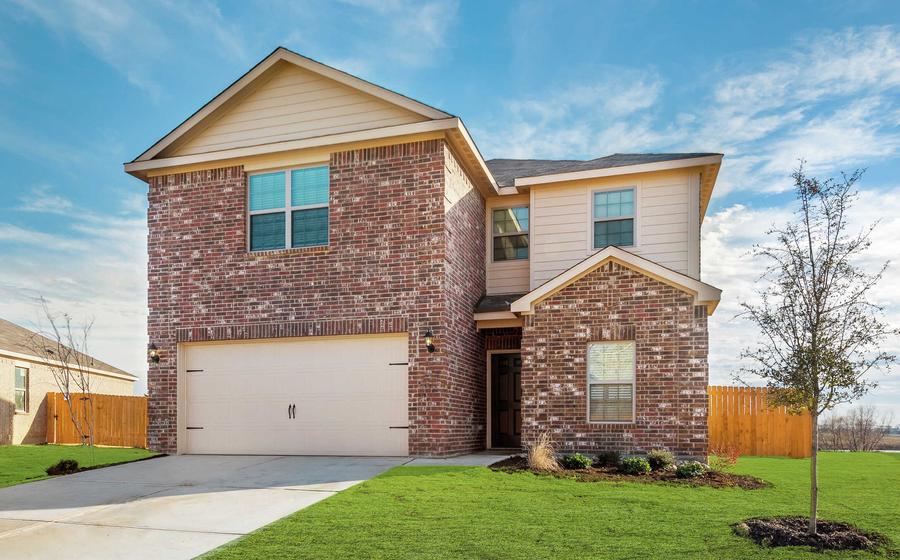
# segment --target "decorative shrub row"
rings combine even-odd
[[[630,457],[622,459],[619,453],[614,451],[601,452],[593,459],[581,453],[576,453],[563,456],[559,459],[559,463],[566,469],[574,470],[587,469],[591,467],[614,467],[624,474],[633,475],[646,475],[653,471],[664,471],[674,469],[677,478],[693,478],[704,475],[707,469],[704,465],[696,461],[688,461],[676,466],[675,456],[671,452],[664,450],[652,450],[644,457]]]

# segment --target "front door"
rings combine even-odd
[[[492,432],[491,445],[495,448],[521,448],[521,355],[517,353],[504,353],[502,354],[493,354],[491,358],[491,414]]]

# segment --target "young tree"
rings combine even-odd
[[[798,204],[794,219],[767,232],[773,239],[771,244],[754,246],[752,254],[767,261],[767,268],[761,279],[766,281],[758,291],[758,303],[742,302],[743,314],[755,323],[762,335],[757,345],[741,352],[751,365],[742,369],[739,378],[749,375],[762,378],[771,392],[773,404],[786,405],[793,411],[807,410],[811,413],[812,430],[809,534],[816,534],[818,490],[817,477],[818,416],[839,404],[855,401],[876,385],[863,377],[873,369],[889,369],[896,357],[880,349],[886,338],[899,332],[883,323],[883,308],[869,301],[869,293],[882,277],[888,263],[872,274],[858,267],[858,259],[871,245],[870,236],[877,222],[858,232],[849,231],[848,214],[857,196],[854,186],[863,174],[860,170],[839,180],[821,180],[806,176],[802,164],[792,175]]]
[[[69,314],[54,315],[50,310],[45,299],[41,298],[42,313],[49,326],[41,333],[35,334],[28,343],[32,353],[42,358],[53,376],[58,389],[64,396],[70,418],[83,443],[93,447],[94,437],[94,414],[91,383],[92,379],[89,369],[93,364],[88,353],[88,340],[93,322],[88,322],[80,327],[73,326],[73,319]]]

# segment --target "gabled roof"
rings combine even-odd
[[[717,306],[721,296],[721,290],[711,285],[705,283],[614,246],[609,246],[580,262],[511,303],[510,312],[521,314],[530,314],[534,312],[535,305],[580,279],[604,264],[614,262],[648,276],[694,296],[695,305],[703,305],[707,307],[707,313],[711,315]]]
[[[282,47],[278,47],[274,51],[171,131],[134,159],[131,163],[151,160],[166,148],[207,119],[214,116],[215,112],[259,78],[268,70],[281,61],[287,62],[411,111],[433,120],[451,118],[455,116],[438,109],[314,60]]]
[[[55,347],[57,343],[39,334],[4,319],[0,319],[0,354],[4,354],[31,358],[43,362],[43,358],[35,355],[34,344],[45,344],[50,347]],[[90,356],[85,356],[84,362],[92,369],[115,374],[120,377],[126,377],[134,380],[138,379],[136,376]]]
[[[661,162],[702,158],[710,156],[723,156],[718,153],[634,153],[630,154],[619,153],[588,160],[554,160],[532,159],[491,159],[486,162],[500,187],[507,187],[516,186],[516,179],[525,178],[543,177],[549,175],[574,173],[580,171],[596,170]]]

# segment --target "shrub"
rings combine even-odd
[[[641,475],[648,474],[652,471],[650,465],[646,459],[639,457],[632,457],[622,460],[619,468],[623,473],[631,475]]]
[[[547,472],[555,472],[561,470],[556,457],[552,439],[549,432],[543,432],[533,444],[529,445],[527,452],[527,461],[530,468],[536,471]]]
[[[710,470],[722,472],[731,470],[735,465],[740,456],[740,452],[736,445],[721,445],[711,450],[709,458]]]
[[[659,449],[661,450],[652,450],[647,455],[647,460],[650,466],[653,471],[662,470],[666,469],[675,463],[675,457],[671,452]]]
[[[55,464],[46,469],[46,473],[51,476],[69,474],[78,472],[79,468],[78,462],[73,459],[61,459]]]
[[[565,469],[586,469],[592,466],[593,462],[590,458],[580,453],[575,453],[575,454],[563,456],[560,462]]]
[[[701,476],[706,473],[706,468],[700,463],[696,461],[688,461],[679,465],[676,470],[676,476],[679,478],[695,478]]]
[[[615,451],[605,451],[597,455],[594,461],[594,466],[611,467],[616,467],[619,465],[621,458],[619,452]]]

